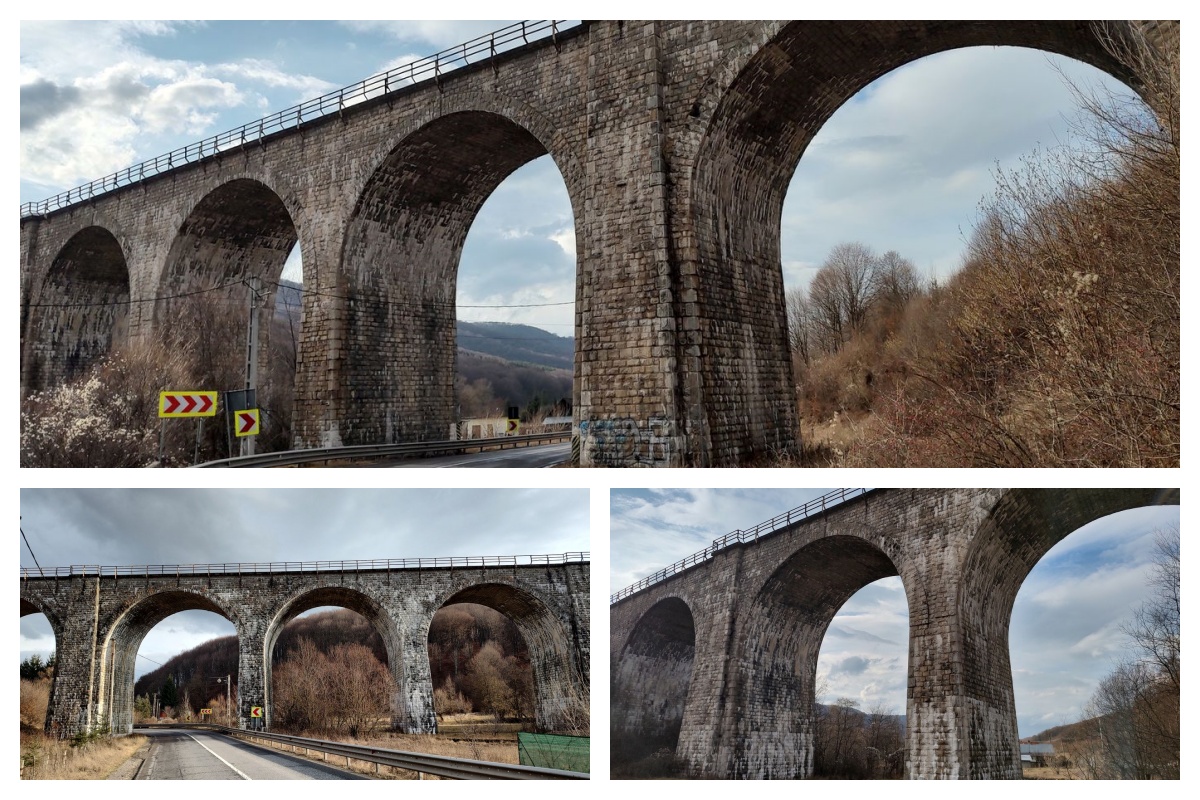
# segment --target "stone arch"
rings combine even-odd
[[[238,627],[239,619],[236,613],[206,593],[171,588],[145,594],[104,619],[98,620],[98,632],[100,662],[93,671],[99,687],[95,721],[116,734],[132,732],[136,657],[143,640],[153,628],[168,617],[183,611],[202,610],[218,614]]]
[[[576,218],[579,211],[578,170],[565,149],[560,137],[536,115],[500,101],[482,103],[473,95],[459,100],[459,110],[445,111],[404,135],[380,160],[361,190],[346,228],[341,255],[341,278],[346,284],[344,294],[353,301],[344,314],[345,378],[338,389],[347,407],[339,422],[341,440],[346,444],[444,439],[455,419],[455,338],[457,273],[463,245],[479,209],[500,183],[519,167],[550,152],[564,179]]]
[[[23,370],[26,390],[44,389],[69,381],[85,373],[92,365],[126,340],[130,295],[130,277],[124,246],[108,228],[93,224],[82,228],[70,236],[54,257],[42,281],[38,298],[31,305],[30,340]]]
[[[815,727],[813,715],[817,662],[824,634],[836,613],[858,590],[879,579],[900,575],[895,559],[880,544],[854,535],[828,535],[801,546],[769,576],[755,595],[751,611],[746,618],[745,650],[740,654],[743,683],[733,751],[732,778],[805,778],[812,774]],[[906,585],[906,594],[911,610],[913,599]]]
[[[588,704],[588,683],[589,667],[578,648],[572,646],[572,638],[562,614],[534,591],[514,581],[471,583],[446,594],[432,611],[458,603],[472,603],[490,608],[506,616],[515,623],[529,651],[535,690],[536,723],[539,730],[552,731],[573,727],[572,715]],[[432,620],[432,612],[424,625],[424,641],[428,640],[429,625]]]
[[[1016,596],[1029,572],[1054,545],[1086,524],[1118,512],[1145,506],[1179,504],[1179,490],[1155,489],[1012,489],[1000,494],[968,546],[963,562],[962,577],[955,600],[962,629],[964,714],[967,718],[961,746],[972,778],[1021,777],[1021,767],[1009,648],[1009,625]]]
[[[266,724],[270,727],[272,720],[272,653],[285,625],[299,615],[314,608],[329,606],[345,608],[361,615],[379,635],[384,643],[389,669],[395,681],[395,691],[389,700],[393,729],[413,732],[413,710],[406,701],[406,690],[402,636],[395,622],[379,600],[362,591],[344,586],[324,586],[300,591],[289,598],[280,606],[265,628],[262,667]]]
[[[788,347],[779,241],[783,201],[793,173],[810,141],[838,108],[875,79],[911,61],[943,51],[970,46],[1020,46],[1058,53],[1092,64],[1136,88],[1136,78],[1105,50],[1104,39],[1109,34],[1086,22],[859,22],[804,21],[787,24],[774,33],[768,26],[705,83],[693,108],[708,117],[683,198],[683,217],[694,233],[695,249],[684,256],[697,264],[683,291],[695,290],[700,299],[694,352],[683,371],[701,376],[696,398],[688,404],[703,410],[703,418],[688,422],[710,443],[716,464],[728,463],[765,450],[794,448],[796,427],[793,379]],[[709,367],[705,364],[742,364],[736,369]],[[747,397],[759,398],[747,408]]]
[[[660,600],[643,613],[634,624],[613,665],[611,680],[611,752],[613,763],[630,764],[652,756],[664,747],[677,752],[688,697],[695,658],[697,633],[695,617],[689,604],[680,597],[671,596]]]

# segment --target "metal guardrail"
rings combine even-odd
[[[224,151],[261,142],[267,136],[342,112],[353,106],[429,80],[439,81],[453,71],[494,57],[506,51],[536,41],[550,39],[556,43],[562,33],[581,27],[582,23],[568,20],[540,20],[519,22],[403,66],[390,70],[239,127],[185,146],[41,201],[21,205],[21,219],[37,216],[97,197],[122,187],[213,156]]]
[[[814,499],[799,507],[780,514],[749,529],[738,529],[714,540],[711,546],[702,550],[610,595],[611,604],[705,561],[713,557],[717,552],[734,544],[753,542],[794,523],[823,512],[848,500],[869,493],[872,489],[839,489]]]
[[[135,725],[134,729],[172,728],[212,730],[231,736],[253,740],[261,740],[288,745],[295,751],[304,750],[306,755],[310,751],[347,758],[347,768],[353,760],[457,779],[590,779],[589,774],[562,770],[464,759],[371,747],[265,732],[251,731],[210,724],[185,724],[176,723],[167,725]]]
[[[273,573],[318,572],[349,572],[516,566],[549,565],[590,562],[590,552],[579,551],[559,554],[547,554],[504,556],[466,556],[376,560],[242,563],[174,565],[103,566],[95,565],[76,565],[54,568],[21,568],[21,579],[80,576],[177,577],[187,575],[243,575]]]
[[[342,460],[381,458],[399,456],[424,456],[460,454],[472,451],[512,448],[566,441],[572,437],[569,431],[556,432],[506,437],[398,444],[362,445],[283,451],[228,458],[197,464],[194,468],[282,466],[291,466]]]

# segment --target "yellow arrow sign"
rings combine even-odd
[[[236,411],[234,415],[234,423],[235,433],[237,437],[253,436],[259,434],[260,430],[260,416],[259,409],[248,409],[244,410]]]
[[[159,418],[210,417],[216,415],[217,405],[217,391],[164,391],[160,393]]]

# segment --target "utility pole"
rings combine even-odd
[[[246,385],[246,397],[249,398],[251,391],[256,390],[257,376],[259,328],[259,311],[263,302],[261,278],[252,276],[247,279],[247,284],[249,288],[249,318],[247,336]],[[253,455],[255,451],[254,436],[246,436],[241,438],[241,456]]]

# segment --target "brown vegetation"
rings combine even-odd
[[[184,465],[236,455],[238,443],[226,429],[223,404],[217,416],[205,420],[197,443],[197,420],[165,420],[165,427],[158,418],[159,393],[164,390],[197,389],[224,391],[240,389],[245,385],[245,346],[247,311],[244,286],[231,290],[190,295],[176,301],[168,315],[171,322],[153,342],[138,341],[121,346],[77,380],[27,396],[21,403],[21,467],[144,467],[159,464],[160,430],[163,436],[164,465]],[[262,412],[262,431],[255,446],[259,452],[290,447],[296,332],[289,319],[268,322],[270,334],[265,369],[259,374],[258,404]]]
[[[367,736],[390,723],[394,689],[383,641],[365,618],[354,612],[342,610],[299,617],[283,628],[274,650],[273,696],[275,725],[296,733],[310,732],[328,736],[337,731]],[[528,650],[514,623],[499,612],[476,604],[456,604],[437,612],[430,627],[428,650],[435,689],[434,706],[441,720],[447,715],[479,712],[491,719],[528,721],[534,718],[533,682]],[[232,675],[235,699],[238,656],[237,639],[231,636],[212,640],[171,659],[166,664],[140,677],[134,687],[139,698],[161,691],[169,678],[178,684],[179,705],[175,712],[180,719],[196,719],[201,708],[213,708],[213,722],[226,713],[226,686],[213,679]]]
[[[877,705],[866,713],[859,711],[855,699],[839,698],[833,706],[818,706],[815,713],[816,727],[813,777],[823,778],[878,779],[903,778],[905,755],[905,741],[901,718],[882,705]]]
[[[287,659],[273,669],[273,725],[279,729],[327,734],[342,731],[353,737],[370,735],[389,722],[390,703],[395,693],[395,684],[390,672],[365,646],[354,644],[337,645],[327,655],[308,639],[301,639],[297,647],[288,653]]]
[[[21,779],[63,780],[104,779],[124,763],[146,741],[144,736],[109,737],[105,735],[92,737],[77,737],[73,740],[59,740],[39,732],[31,732],[23,729],[20,737]]]
[[[1109,98],[1091,102],[1085,149],[1074,154],[1029,159],[1023,170],[999,175],[995,197],[984,205],[960,272],[946,284],[917,288],[903,259],[893,253],[878,258],[861,244],[836,247],[806,293],[795,291],[789,299],[789,318],[802,426],[810,431],[838,419],[855,427],[857,438],[831,454],[833,462],[849,466],[1028,467],[1035,466],[1178,467],[1180,455],[1180,312],[1178,66],[1127,49],[1119,53],[1146,82],[1145,93],[1158,113]]]

